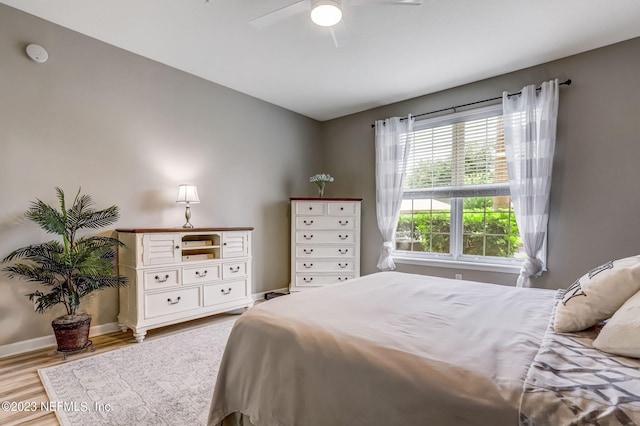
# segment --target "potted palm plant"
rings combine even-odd
[[[110,287],[119,287],[125,285],[127,281],[125,277],[117,275],[115,268],[116,248],[123,245],[116,237],[78,235],[81,230],[101,228],[115,223],[119,218],[119,209],[116,205],[100,210],[94,210],[92,198],[88,195],[82,195],[79,188],[71,206],[67,207],[63,190],[56,187],[57,197],[59,201],[59,209],[37,199],[26,212],[25,216],[47,232],[59,236],[59,240],[54,240],[17,249],[4,258],[2,262],[14,262],[3,269],[10,276],[42,284],[45,290],[37,290],[26,295],[35,303],[36,311],[42,313],[60,304],[65,307],[67,314],[54,319],[52,323],[57,343],[57,352],[63,353],[63,358],[68,353],[79,351],[92,346],[89,339],[90,315],[78,312],[81,300],[92,292]]]

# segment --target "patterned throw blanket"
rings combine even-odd
[[[607,354],[592,347],[592,343],[600,329],[596,327],[580,333],[555,333],[553,329],[555,310],[551,318],[540,348],[528,372],[524,385],[524,390],[520,404],[520,426],[603,425],[640,425],[640,360]],[[563,297],[564,291],[560,290],[555,297],[559,300]]]

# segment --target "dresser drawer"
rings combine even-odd
[[[296,228],[301,230],[318,229],[354,229],[355,225],[355,217],[315,216],[296,217]]]
[[[152,318],[190,310],[196,309],[200,306],[199,299],[199,287],[156,293],[145,294],[145,318]]]
[[[207,285],[203,286],[204,292],[204,306],[208,306],[243,298],[247,296],[246,291],[246,279],[242,280],[237,280],[217,284]]]
[[[296,274],[295,278],[296,286],[306,287],[328,285],[332,284],[336,284],[350,280],[355,278],[355,274],[351,273],[345,274],[318,275],[312,274]]]
[[[296,206],[295,215],[326,215],[327,211],[327,202],[296,202]]]
[[[328,257],[351,258],[355,257],[355,246],[339,247],[317,246],[296,246],[296,258],[324,258]]]
[[[336,231],[321,230],[317,231],[311,230],[305,231],[296,231],[296,243],[300,244],[327,243],[335,244],[348,243],[354,244],[355,240],[355,233],[353,230],[349,231],[334,230]]]
[[[182,268],[182,281],[184,285],[191,284],[198,284],[202,282],[212,281],[221,279],[221,273],[219,264],[210,264],[206,265],[202,265],[198,267]]]
[[[180,285],[179,276],[179,268],[170,268],[172,269],[167,269],[148,271],[144,271],[144,290],[150,290],[170,287],[174,287]]]
[[[305,260],[307,261],[296,261],[296,272],[306,272],[304,271],[314,272],[318,271],[322,272],[329,271],[338,271],[353,272],[355,268],[353,261],[344,260],[344,261],[337,260],[333,261]]]
[[[329,215],[339,215],[337,216],[346,215],[356,215],[356,204],[348,202],[332,202],[328,204],[328,211],[327,209]]]
[[[228,279],[233,277],[238,276],[238,277],[247,275],[248,263],[247,261],[239,261],[241,262],[225,263],[222,266],[222,279]]]

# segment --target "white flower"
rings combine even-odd
[[[311,176],[309,181],[317,183],[318,182],[333,182],[334,178],[330,175],[325,173],[320,173],[322,174],[318,174]]]

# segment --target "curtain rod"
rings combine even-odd
[[[415,115],[412,117],[418,117],[437,113],[442,112],[449,110],[456,110],[456,109],[481,103],[502,99],[502,96],[486,99],[464,104],[450,107],[432,111]],[[566,81],[559,83],[559,86],[564,85],[571,85],[572,81],[571,79],[567,79]],[[520,95],[522,92],[516,92],[518,93],[509,94],[508,97]],[[375,127],[375,123],[370,126],[373,128]],[[539,91],[541,88],[539,87],[535,90]],[[401,121],[405,120],[405,118],[400,118]]]

